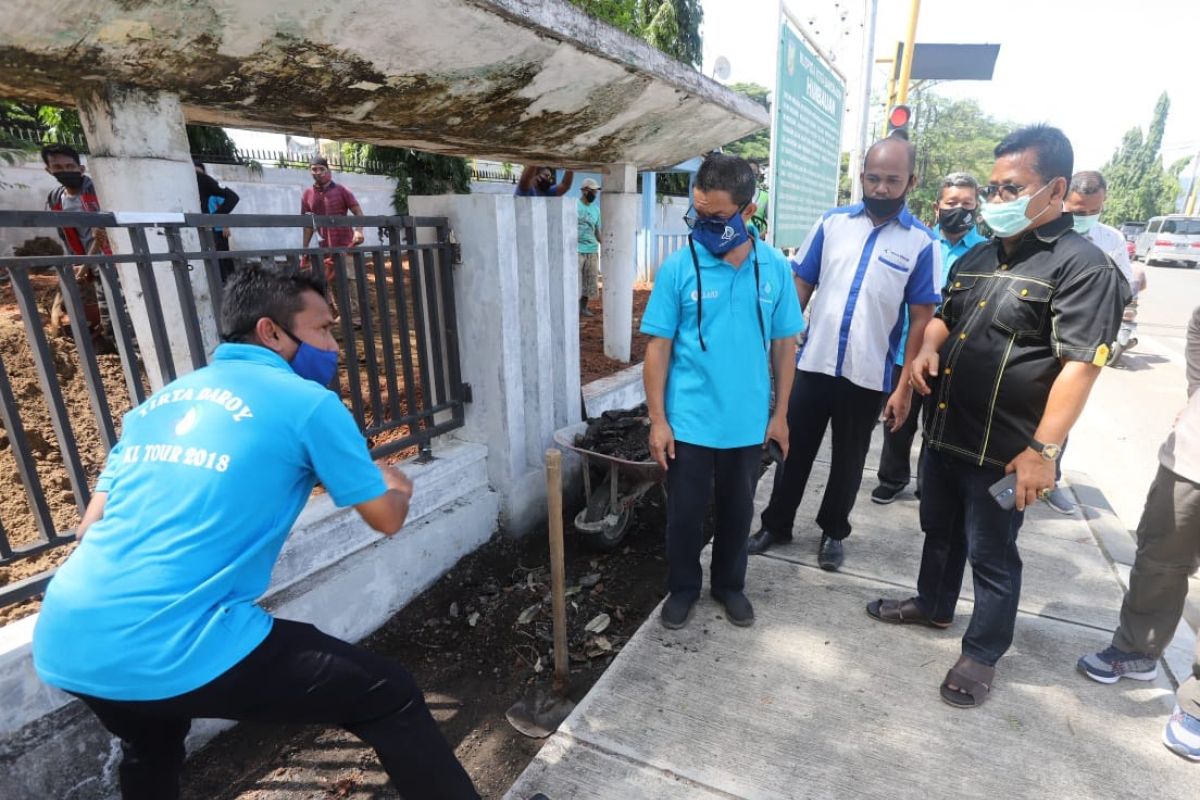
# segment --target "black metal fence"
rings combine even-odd
[[[119,416],[148,398],[152,387],[205,364],[215,345],[222,293],[222,270],[257,262],[288,270],[320,270],[329,277],[331,298],[340,313],[337,331],[343,358],[336,386],[369,442],[373,456],[415,455],[429,459],[433,438],[461,426],[467,389],[461,381],[452,272],[455,250],[445,218],[357,217],[349,224],[379,229],[382,245],[218,251],[216,229],[231,232],[236,244],[238,229],[268,229],[273,239],[299,241],[301,229],[346,227],[347,217],[171,214],[137,218],[129,215],[0,211],[0,228],[62,227],[113,232],[117,255],[0,257],[0,476],[7,498],[23,492],[25,502],[0,504],[0,608],[42,592],[90,497],[90,488],[119,434]]]

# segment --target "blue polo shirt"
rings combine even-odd
[[[204,685],[236,665],[268,636],[273,619],[254,602],[265,592],[281,546],[319,478],[338,506],[354,505],[382,495],[387,490],[355,422],[336,394],[295,374],[285,360],[266,348],[243,344],[221,344],[211,364],[169,384],[124,416],[121,439],[111,452],[95,490],[108,493],[104,513],[49,584],[34,633],[33,662],[42,681],[62,689],[113,700],[153,700],[176,696]]]
[[[765,437],[770,405],[770,340],[795,336],[805,327],[787,258],[778,250],[753,238],[754,249],[737,269],[696,243],[695,250],[700,268],[703,299],[701,322],[706,351],[701,349],[697,317],[698,302],[697,277],[690,248],[685,246],[669,256],[660,268],[639,329],[645,334],[673,340],[664,398],[667,418],[679,442],[722,449],[761,445]],[[761,309],[767,344],[759,327],[756,305]],[[755,288],[754,252],[759,262],[759,282]]]
[[[956,243],[951,243],[942,233],[939,226],[934,226],[933,231],[941,246],[942,264],[942,284],[944,285],[952,271],[954,263],[977,244],[988,241],[987,237],[979,233],[976,226],[972,226],[962,238]],[[905,349],[909,331],[909,319],[906,305],[904,311],[904,324],[895,360],[896,366],[904,366]]]

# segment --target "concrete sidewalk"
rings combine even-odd
[[[1125,531],[1090,488],[1078,488],[1085,503],[1073,518],[1061,516],[1040,505],[1027,514],[1020,541],[1026,569],[1015,644],[999,665],[993,695],[981,709],[955,710],[939,700],[938,686],[957,656],[971,607],[969,571],[955,624],[947,631],[886,625],[870,620],[863,607],[878,596],[903,598],[913,593],[922,539],[912,496],[887,506],[871,504],[878,435],[855,512],[843,572],[826,573],[817,568],[815,516],[828,471],[826,462],[815,465],[793,544],[749,560],[748,593],[758,609],[755,627],[740,630],[725,622],[721,608],[705,594],[691,624],[682,631],[665,631],[653,614],[506,796],[520,800],[539,790],[554,800],[669,798],[1077,798],[1143,796],[1159,799],[1196,797],[1200,765],[1191,765],[1163,748],[1160,734],[1173,701],[1173,684],[1165,673],[1152,683],[1125,681],[1110,687],[1086,680],[1073,667],[1078,656],[1107,646],[1123,594],[1120,566],[1107,555],[1120,541],[1101,549],[1092,528]],[[757,507],[764,506],[772,485],[770,473],[760,483]]]

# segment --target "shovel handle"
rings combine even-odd
[[[569,680],[568,654],[566,620],[565,580],[561,462],[561,452],[555,448],[549,448],[545,454],[548,513],[549,545],[551,565],[554,665],[554,689],[560,694],[565,694]]]

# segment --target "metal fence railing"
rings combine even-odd
[[[149,397],[151,386],[206,363],[213,347],[222,294],[222,270],[257,261],[286,270],[318,269],[330,276],[332,300],[340,313],[336,334],[343,354],[336,387],[366,436],[375,457],[430,456],[433,439],[462,425],[467,389],[460,376],[453,275],[454,247],[445,218],[355,217],[352,224],[381,229],[382,245],[217,251],[213,229],[270,228],[282,241],[297,241],[297,228],[346,226],[347,217],[182,214],[149,216],[0,211],[0,228],[64,227],[116,231],[117,255],[0,257],[0,424],[0,608],[40,594],[74,536],[73,532],[107,453],[118,437],[120,416]],[[197,297],[211,296],[212,316],[198,312]]]

